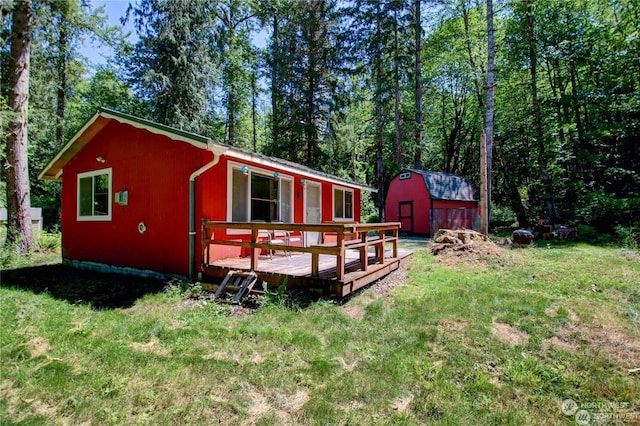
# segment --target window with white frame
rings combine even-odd
[[[230,220],[236,222],[250,222],[254,221],[275,222],[281,221],[289,223],[293,221],[293,185],[290,177],[281,177],[276,173],[272,173],[260,170],[251,169],[246,166],[232,166],[230,188],[231,186]]]
[[[354,194],[352,190],[338,187],[334,187],[333,201],[334,213],[334,220],[350,220],[354,218],[353,211],[354,206],[353,205]]]
[[[78,209],[77,214],[78,220],[85,220],[106,221],[111,220],[112,202],[111,204],[112,182],[112,171],[110,168],[84,173],[78,174],[78,183],[77,187],[78,197]]]

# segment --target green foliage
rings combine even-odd
[[[132,19],[139,37],[134,44],[125,43],[120,29],[107,26],[104,10],[76,0],[35,3],[32,41],[29,142],[32,205],[45,208],[46,226],[55,226],[59,219],[60,185],[36,180],[37,174],[60,147],[101,105],[210,136],[218,140],[284,158],[379,188],[378,197],[363,196],[363,218],[383,202],[386,185],[398,170],[411,165],[421,149],[424,168],[453,172],[479,182],[478,145],[484,113],[486,54],[486,15],[483,4],[445,0],[432,10],[422,15],[423,146],[416,146],[414,1],[358,0],[339,2],[334,0],[184,1],[145,0],[132,5],[125,19]],[[552,204],[559,223],[592,226],[599,233],[613,233],[616,226],[637,227],[640,214],[640,145],[638,135],[640,105],[637,30],[640,25],[634,1],[524,1],[507,3],[496,17],[497,63],[494,162],[492,189],[496,225],[511,222],[511,210],[522,227],[549,216]],[[91,73],[80,53],[82,42],[115,47],[117,59]],[[3,7],[0,117],[7,118],[6,97],[11,3]],[[266,48],[257,48],[254,41],[265,36]]]
[[[587,225],[580,224],[576,226],[577,232],[577,237],[582,241],[591,242],[595,242],[598,237],[598,233],[594,227]]]
[[[122,68],[126,70],[128,81],[140,98],[149,102],[152,120],[196,133],[201,133],[205,130],[209,111],[208,102],[216,75],[210,46],[213,42],[211,28],[212,13],[209,9],[211,3],[194,0],[183,1],[179,3],[159,0],[145,0],[133,6],[134,23],[139,37],[137,42],[132,46],[125,45],[121,51],[119,60]]]
[[[615,231],[619,239],[622,246],[627,249],[636,251],[640,250],[640,230],[635,227],[627,227],[619,225],[615,227]]]
[[[570,423],[576,419],[561,412],[561,403],[569,397],[581,405],[612,407],[613,414],[636,413],[640,383],[626,372],[637,336],[632,332],[638,323],[640,293],[635,282],[628,279],[639,274],[640,262],[623,256],[619,248],[576,244],[502,252],[497,263],[489,259],[444,265],[422,248],[415,251],[406,282],[385,293],[378,288],[360,291],[340,305],[323,299],[296,311],[275,302],[255,310],[249,315],[238,315],[229,307],[211,303],[184,303],[179,293],[138,294],[130,306],[97,309],[56,292],[72,274],[24,286],[8,286],[4,270],[0,296],[0,375],[8,392],[0,393],[0,416],[5,423],[100,423],[207,424],[213,419],[224,425],[247,424],[493,424]],[[122,277],[103,276],[102,280],[111,287]],[[615,345],[612,339],[622,339],[630,345]],[[133,277],[119,285],[131,288]],[[594,280],[602,291],[592,292]],[[77,287],[89,282],[86,275]]]
[[[279,286],[274,294],[269,288],[267,282],[263,282],[262,284],[264,295],[261,297],[263,305],[269,304],[279,306],[284,306],[287,300],[285,296],[288,281],[285,277],[285,281]]]
[[[509,227],[518,226],[518,222],[515,214],[511,208],[497,205],[492,205],[491,212],[491,226],[507,226]]]
[[[174,278],[164,287],[164,292],[167,296],[172,298],[187,299],[199,296],[203,293],[203,289],[201,283],[197,282],[192,282],[180,279],[181,278]]]

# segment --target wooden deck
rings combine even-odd
[[[410,251],[399,250],[397,245],[399,224],[325,224],[315,225],[285,224],[204,222],[203,227],[203,281],[220,282],[229,271],[253,271],[258,275],[259,283],[266,282],[271,286],[279,286],[286,281],[288,289],[317,289],[341,298],[383,277],[396,269],[413,255]],[[285,229],[287,233],[320,232],[321,238],[318,244],[291,245],[286,238],[273,244],[260,237],[263,233]],[[210,260],[217,247],[223,245],[250,248],[251,256]],[[247,229],[251,231],[244,239],[236,237],[232,239],[225,233],[229,229]],[[227,236],[223,239],[217,238],[223,231]]]

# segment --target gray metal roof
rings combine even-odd
[[[466,179],[449,173],[414,169],[408,169],[408,171],[422,175],[424,179],[432,199],[465,201],[476,201],[472,184]]]

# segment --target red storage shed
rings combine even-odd
[[[207,138],[112,110],[100,109],[56,155],[40,173],[39,178],[62,181],[62,248],[63,262],[80,267],[148,275],[174,274],[193,277],[199,272],[202,264],[200,225],[202,221],[311,223],[360,221],[361,191],[371,188],[280,159],[264,156],[212,141]],[[240,247],[228,247],[216,253],[220,257],[236,257],[243,254]],[[239,239],[249,239],[241,232],[228,237]]]
[[[479,219],[478,203],[475,198],[473,187],[467,179],[449,173],[412,169],[406,169],[399,174],[391,181],[386,198],[385,207],[386,221],[401,222],[402,231],[415,234],[422,234],[433,235],[439,229],[470,229],[479,230]]]

